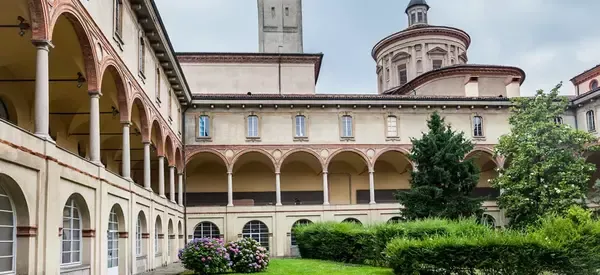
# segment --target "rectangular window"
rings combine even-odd
[[[142,254],[142,232],[141,221],[138,217],[136,228],[136,256],[141,256]]]
[[[199,130],[198,135],[200,137],[210,137],[210,121],[209,116],[204,115],[199,117],[198,132]]]
[[[415,23],[416,21],[416,17],[415,13],[412,13],[411,16],[411,23],[410,21],[411,25]]]
[[[390,69],[388,68],[386,68],[386,75],[385,73],[386,81],[388,81],[389,83],[390,77]]]
[[[558,116],[554,118],[554,123],[557,124],[563,124],[563,118],[559,116]]]
[[[157,103],[161,104],[159,103],[161,103],[160,97],[161,99],[161,74],[160,69],[158,66],[156,69],[156,97]]]
[[[344,115],[343,117],[342,115],[342,137],[353,137],[352,117],[348,115]]]
[[[433,65],[433,69],[435,70],[436,69],[440,69],[442,66],[442,60],[434,60],[432,61]]]
[[[141,73],[143,77],[145,73],[145,50],[146,52],[145,45],[145,41],[143,35],[140,35],[139,42],[139,51],[138,53],[139,57],[138,64],[139,68],[138,68],[140,73]]]
[[[473,136],[476,137],[483,137],[483,120],[481,116],[474,116],[473,119]]]
[[[418,22],[421,23],[423,22],[423,13],[420,12],[416,15],[418,15]]]
[[[398,66],[399,81],[400,85],[403,85],[407,83],[407,71],[406,64],[402,64]]]
[[[172,122],[172,90],[169,90],[168,93],[168,110],[167,110],[169,121]]]
[[[393,116],[388,116],[387,119],[387,137],[397,137],[398,135],[397,121],[397,117]]]
[[[122,20],[123,8],[123,4],[122,0],[115,0],[114,13],[114,29],[115,33],[119,38],[120,40],[122,37]]]
[[[595,127],[595,117],[594,112],[595,111],[591,110],[586,113],[586,118],[588,130],[589,132],[593,132],[596,130]]]
[[[299,115],[295,117],[295,136],[298,137],[305,137],[307,136],[306,129],[306,117],[302,115]]]
[[[250,115],[247,119],[247,126],[248,130],[247,137],[254,138],[260,137],[259,136],[259,134],[258,129],[259,131],[258,124],[258,116],[254,115]]]

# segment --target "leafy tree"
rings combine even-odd
[[[564,214],[571,206],[578,205],[585,207],[587,190],[591,174],[595,169],[595,165],[586,162],[584,155],[588,144],[596,141],[595,137],[590,134],[560,123],[556,123],[555,119],[564,113],[568,105],[568,99],[558,95],[561,83],[548,93],[541,90],[533,97],[513,98],[512,114],[509,119],[511,127],[511,133],[501,137],[499,143],[495,148],[496,153],[504,157],[508,165],[501,169],[498,177],[492,181],[493,186],[502,190],[498,201],[500,208],[505,210],[505,214],[509,219],[512,227],[522,228],[537,221],[542,216],[549,213]]]
[[[418,219],[432,217],[438,217],[454,219],[476,215],[480,217],[483,211],[481,207],[482,199],[473,198],[469,196],[479,180],[479,170],[473,163],[471,159],[464,160],[465,155],[473,149],[472,142],[464,137],[464,133],[453,131],[451,127],[447,125],[437,112],[434,112],[427,122],[429,130],[427,133],[423,133],[421,139],[411,139],[413,146],[409,157],[414,162],[418,169],[412,172],[411,187],[410,191],[397,194],[400,203],[405,207],[401,213],[408,219]]]

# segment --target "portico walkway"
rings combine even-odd
[[[174,275],[179,274],[185,271],[185,269],[182,265],[181,263],[175,263],[164,267],[158,268],[155,270],[150,272],[144,273],[141,274],[143,275]]]

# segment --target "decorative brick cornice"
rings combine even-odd
[[[17,226],[17,230],[16,235],[18,237],[33,237],[37,236],[37,234],[38,228],[35,226]]]
[[[461,40],[465,45],[466,49],[470,47],[471,40],[470,36],[464,31],[457,28],[448,27],[444,26],[436,26],[426,25],[422,26],[410,28],[397,32],[386,37],[377,43],[372,50],[372,55],[373,59],[377,60],[377,55],[381,49],[397,41],[420,36],[429,35],[440,35],[452,37]]]
[[[600,64],[599,64],[581,73],[574,77],[570,80],[574,85],[576,85],[580,84],[597,76],[600,75]]]
[[[280,54],[274,53],[207,53],[182,52],[177,54],[178,61],[182,63],[240,63],[263,64],[311,64],[315,65],[315,81],[318,80],[323,54],[296,54],[284,53]]]
[[[142,233],[141,235],[142,239],[149,239],[150,237],[150,233]]]
[[[82,232],[82,236],[85,238],[91,238],[95,237],[95,230],[93,229],[83,229]]]
[[[521,68],[506,66],[469,64],[469,65],[464,64],[462,65],[456,65],[430,71],[423,74],[401,86],[395,87],[384,92],[387,95],[404,95],[410,92],[424,84],[435,79],[438,79],[451,76],[469,75],[480,76],[495,76],[512,77],[514,81],[518,81],[520,85],[523,83],[526,77],[525,73]]]
[[[119,238],[123,238],[124,239],[128,238],[129,235],[128,232],[118,232],[118,234]]]

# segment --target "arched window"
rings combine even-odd
[[[494,228],[496,227],[496,223],[495,218],[488,214],[483,214],[482,218],[481,219],[481,223],[484,225],[488,226],[492,228]]]
[[[136,229],[136,256],[142,256],[143,245],[142,241],[143,225],[142,227],[143,219],[142,221],[143,217],[141,212],[138,216],[137,220]]]
[[[160,244],[159,237],[160,232],[162,232],[162,226],[160,218],[158,216],[155,224],[154,245],[155,255],[160,255],[161,253],[161,248]]]
[[[594,90],[598,88],[598,81],[594,79],[594,81],[593,79],[590,83],[590,90]]]
[[[554,118],[554,123],[557,124],[563,124],[563,118],[560,116],[558,116]]]
[[[62,256],[61,265],[76,265],[81,263],[82,239],[82,224],[80,212],[74,200],[75,199],[69,199],[66,204],[63,210],[63,215],[62,248]]]
[[[302,219],[297,221],[293,224],[290,236],[291,236],[291,245],[293,246],[297,246],[294,232],[294,227],[295,229],[298,225],[299,226],[311,224],[313,222],[307,219]]]
[[[403,217],[397,216],[391,218],[386,222],[389,223],[401,223],[406,221]]]
[[[260,245],[269,250],[269,231],[267,226],[263,222],[254,220],[256,221],[251,221],[246,224],[243,229],[242,236],[244,238],[251,238],[255,240],[260,243]]]
[[[247,137],[252,138],[257,138],[259,137],[259,133],[258,116],[254,115],[251,115],[247,117]]]
[[[588,131],[591,132],[595,131],[595,115],[593,110],[590,110],[586,112],[586,119]]]
[[[107,230],[108,236],[108,247],[107,251],[108,253],[108,264],[109,274],[114,274],[109,270],[118,269],[119,243],[118,245],[119,239],[118,233],[119,229],[118,219],[115,207],[113,207],[110,212],[109,216],[108,231]]]
[[[15,269],[16,251],[16,218],[12,201],[4,189],[0,186],[0,260],[0,273],[5,274],[14,274]]]
[[[482,137],[484,136],[483,129],[483,118],[480,116],[474,116],[473,119],[473,136],[476,137]]]
[[[306,125],[306,117],[303,115],[297,115],[295,118],[295,137],[305,137],[307,136]]]
[[[387,118],[386,124],[387,126],[387,137],[398,137],[397,118],[396,116],[390,115]]]
[[[202,222],[197,225],[194,231],[194,236],[193,234],[194,239],[207,238],[220,238],[220,233],[219,229],[215,224],[211,222],[205,221],[206,222]]]
[[[362,224],[358,219],[354,218],[347,218],[345,219],[341,222],[346,223],[354,223],[362,225]]]
[[[7,106],[3,100],[1,98],[0,101],[0,119],[2,119],[6,121],[9,121],[10,119]]]

